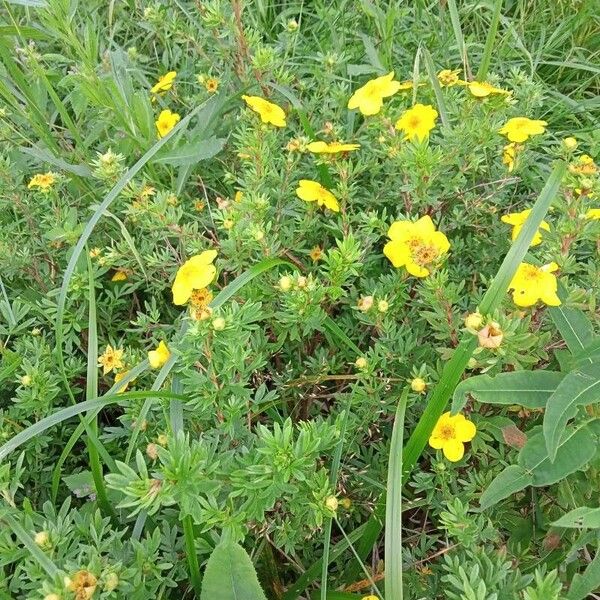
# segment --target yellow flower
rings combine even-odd
[[[212,310],[209,305],[213,298],[212,292],[205,288],[197,289],[192,292],[190,299],[190,309],[191,317],[195,320],[205,320],[212,314]]]
[[[130,371],[126,370],[127,371],[123,371],[116,373],[115,374],[114,379],[114,383],[117,384],[121,381],[128,375]],[[128,387],[130,382],[124,384],[118,388],[117,393],[121,393],[126,391]]]
[[[383,252],[396,268],[404,266],[409,273],[417,277],[426,277],[431,271],[425,266],[441,258],[443,254],[447,253],[451,245],[443,233],[435,230],[435,226],[428,214],[416,222],[406,221],[397,221],[392,224],[388,231],[389,242],[385,244]]]
[[[263,123],[269,123],[277,127],[286,127],[286,116],[284,110],[276,104],[257,96],[251,96],[243,95],[242,98],[251,109],[259,115]]]
[[[398,92],[400,88],[400,83],[393,80],[394,76],[393,71],[388,74],[371,80],[354,92],[349,101],[347,106],[349,110],[357,109],[366,116],[378,114],[381,109],[383,104],[383,98],[391,96]]]
[[[317,181],[303,179],[299,181],[299,185],[296,191],[297,196],[301,199],[307,202],[311,202],[316,201],[319,206],[323,206],[335,212],[339,212],[339,205],[338,201],[334,195]]]
[[[206,90],[210,93],[216,93],[218,89],[219,83],[218,79],[214,78],[207,78],[204,83]]]
[[[309,152],[316,153],[333,154],[352,151],[359,149],[361,144],[348,143],[334,142],[329,143],[322,141],[316,141],[308,144],[306,148]]]
[[[503,147],[502,161],[504,165],[506,165],[510,174],[513,171],[517,161],[517,155],[521,148],[519,144],[512,142]]]
[[[415,378],[410,381],[411,388],[412,390],[417,393],[422,393],[426,390],[427,386],[427,384],[422,378],[418,377]]]
[[[492,94],[499,94],[510,95],[511,92],[496,87],[489,83],[485,82],[480,82],[474,81],[467,84],[468,89],[472,95],[478,98],[486,97]]]
[[[550,264],[540,267],[525,263],[520,264],[509,286],[513,291],[513,301],[519,306],[527,307],[536,304],[539,299],[548,306],[559,306],[561,302],[557,295],[557,277],[552,273],[560,267],[554,262]]]
[[[585,214],[585,218],[591,220],[600,220],[600,208],[595,208],[593,209],[589,209]]]
[[[148,360],[152,368],[157,369],[161,367],[166,363],[170,356],[170,352],[167,346],[164,341],[160,341],[156,349],[148,352]]]
[[[98,583],[96,576],[90,572],[85,570],[80,570],[69,579],[68,589],[75,594],[75,600],[88,600],[93,597]]]
[[[562,140],[562,143],[566,150],[571,151],[575,150],[578,146],[578,142],[576,138],[574,137],[567,137]]]
[[[516,239],[528,218],[531,212],[531,209],[527,209],[517,213],[510,213],[501,217],[502,222],[513,226],[511,239],[514,241]],[[530,246],[536,246],[540,244],[542,240],[541,230],[550,231],[550,226],[546,221],[542,221],[538,230],[534,236]]]
[[[526,117],[516,117],[508,120],[504,126],[499,131],[499,133],[505,135],[512,142],[522,143],[527,140],[531,136],[542,134],[545,132],[546,121],[540,120],[533,120]]]
[[[318,262],[322,257],[323,251],[321,247],[317,245],[317,246],[313,247],[310,252],[309,255],[313,262]]]
[[[435,126],[435,122],[438,116],[438,112],[430,105],[417,104],[404,112],[395,125],[396,129],[404,132],[406,139],[412,140],[416,138],[421,141],[428,137],[429,133]]]
[[[577,163],[571,164],[569,166],[569,171],[575,174],[582,175],[587,175],[587,176],[596,174],[598,168],[593,159],[589,155],[583,154],[578,158]]]
[[[103,366],[103,374],[105,375],[114,370],[117,370],[123,368],[123,359],[124,350],[114,348],[109,344],[104,352],[98,359],[99,366]]]
[[[452,70],[448,69],[444,69],[437,74],[437,78],[441,86],[446,87],[451,87],[455,85],[461,84],[465,84],[467,83],[459,78],[460,69]]]
[[[128,279],[127,272],[121,269],[118,269],[111,278],[111,281],[114,282],[124,281]]]
[[[101,253],[101,249],[97,247],[95,247],[89,251],[89,254],[90,258],[97,258]]]
[[[451,416],[450,412],[445,412],[439,419],[435,426],[429,439],[429,445],[435,449],[442,449],[444,455],[449,461],[454,462],[460,461],[464,454],[464,443],[469,442],[476,436],[476,426],[461,414]]]
[[[170,71],[164,75],[160,76],[157,83],[151,88],[151,93],[158,94],[170,90],[176,77],[177,73],[174,71]]]
[[[160,112],[158,119],[155,122],[158,133],[158,137],[161,138],[167,135],[175,126],[180,120],[180,115],[176,113],[171,112],[168,108]]]
[[[52,172],[48,172],[43,174],[37,174],[29,181],[28,185],[28,189],[39,188],[43,192],[49,191],[56,181],[56,175]]]
[[[194,290],[199,290],[208,286],[213,280],[216,274],[216,268],[212,263],[217,255],[217,251],[213,250],[207,250],[198,255],[193,256],[181,266],[177,272],[172,288],[173,300],[174,304],[179,305],[185,304],[190,298]]]

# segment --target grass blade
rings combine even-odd
[[[444,96],[442,92],[440,84],[438,80],[436,70],[429,52],[425,46],[422,50],[425,61],[426,69],[436,97],[436,101],[442,124],[446,129],[450,127]]]
[[[477,81],[485,81],[488,73],[491,61],[491,57],[501,15],[503,0],[495,0],[494,9],[490,25],[485,44],[484,51],[476,77]]]
[[[385,545],[385,597],[397,600],[403,600],[402,569],[402,469],[403,438],[405,410],[408,398],[408,388],[405,388],[399,401],[394,422],[389,456],[388,467],[386,506]]]

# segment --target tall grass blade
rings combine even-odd
[[[491,58],[497,33],[499,23],[503,4],[503,0],[495,0],[494,6],[494,10],[487,35],[483,54],[477,74],[476,79],[479,81],[485,81],[487,77],[491,62]]]
[[[449,128],[450,126],[449,120],[444,97],[431,56],[426,47],[422,47],[422,51],[425,59],[425,64],[428,75],[436,97],[436,101],[442,123],[445,128]]]

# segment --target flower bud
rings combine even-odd
[[[32,379],[30,375],[23,375],[20,379],[21,385],[25,386],[23,387],[28,387],[31,385],[32,381]]]
[[[493,349],[497,348],[501,345],[504,335],[498,323],[492,322],[487,325],[482,329],[478,333],[479,346],[486,348]]]
[[[422,378],[418,377],[411,380],[411,388],[414,392],[418,393],[422,393],[426,390],[427,386],[427,384]]]
[[[233,220],[229,219],[226,219],[223,221],[223,225],[224,229],[228,230],[232,229],[232,228],[234,224]]]
[[[483,323],[483,316],[479,312],[475,312],[467,315],[464,322],[466,327],[473,330],[478,331],[481,327]]]
[[[54,593],[53,593],[46,595],[44,598],[44,600],[61,600],[61,598],[58,594]]]
[[[42,332],[42,331],[40,328],[36,327],[31,330],[31,335],[36,336],[40,336]]]
[[[352,501],[350,498],[344,497],[346,498],[342,498],[339,502],[340,506],[342,506],[345,510],[349,510],[352,506]]]
[[[34,541],[39,547],[43,549],[47,549],[50,545],[50,537],[47,531],[41,531],[36,533],[34,537]]]
[[[304,276],[299,276],[297,279],[297,284],[300,289],[305,288],[307,284],[307,278]]]
[[[119,578],[117,574],[111,571],[105,578],[104,583],[104,590],[108,592],[114,591],[118,586],[119,582]]]
[[[357,303],[357,307],[360,311],[365,312],[369,311],[373,305],[374,300],[372,296],[364,296],[359,299]]]
[[[282,276],[279,281],[279,287],[281,291],[286,292],[290,290],[292,286],[292,281],[291,277],[287,276]]]
[[[158,448],[157,444],[153,443],[149,443],[146,448],[146,453],[149,458],[154,461],[158,458]]]
[[[160,434],[157,439],[158,446],[159,445],[163,447],[167,447],[168,443],[168,436],[165,434]]]
[[[334,496],[329,496],[325,501],[325,505],[329,510],[333,512],[337,511],[339,503],[337,498]]]
[[[358,357],[355,362],[355,366],[359,369],[365,369],[367,366],[367,362],[366,358],[362,357]]]
[[[378,303],[377,307],[379,312],[384,313],[388,311],[389,307],[389,303],[385,300],[380,300]]]
[[[224,330],[226,323],[225,324],[225,319],[222,317],[216,317],[212,322],[213,329],[216,331],[220,331]]]
[[[578,145],[576,138],[572,137],[567,137],[562,140],[563,145],[568,151],[572,151],[576,149]]]

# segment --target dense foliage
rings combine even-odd
[[[187,1],[20,0],[0,8],[0,550],[0,598],[62,599],[203,597],[221,599],[402,598],[389,565],[398,559],[406,598],[581,600],[600,588],[600,454],[600,319],[595,301],[600,291],[600,239],[598,19],[593,1],[415,2]],[[403,526],[383,531],[386,491]],[[405,441],[404,466],[388,472],[401,444]]]

